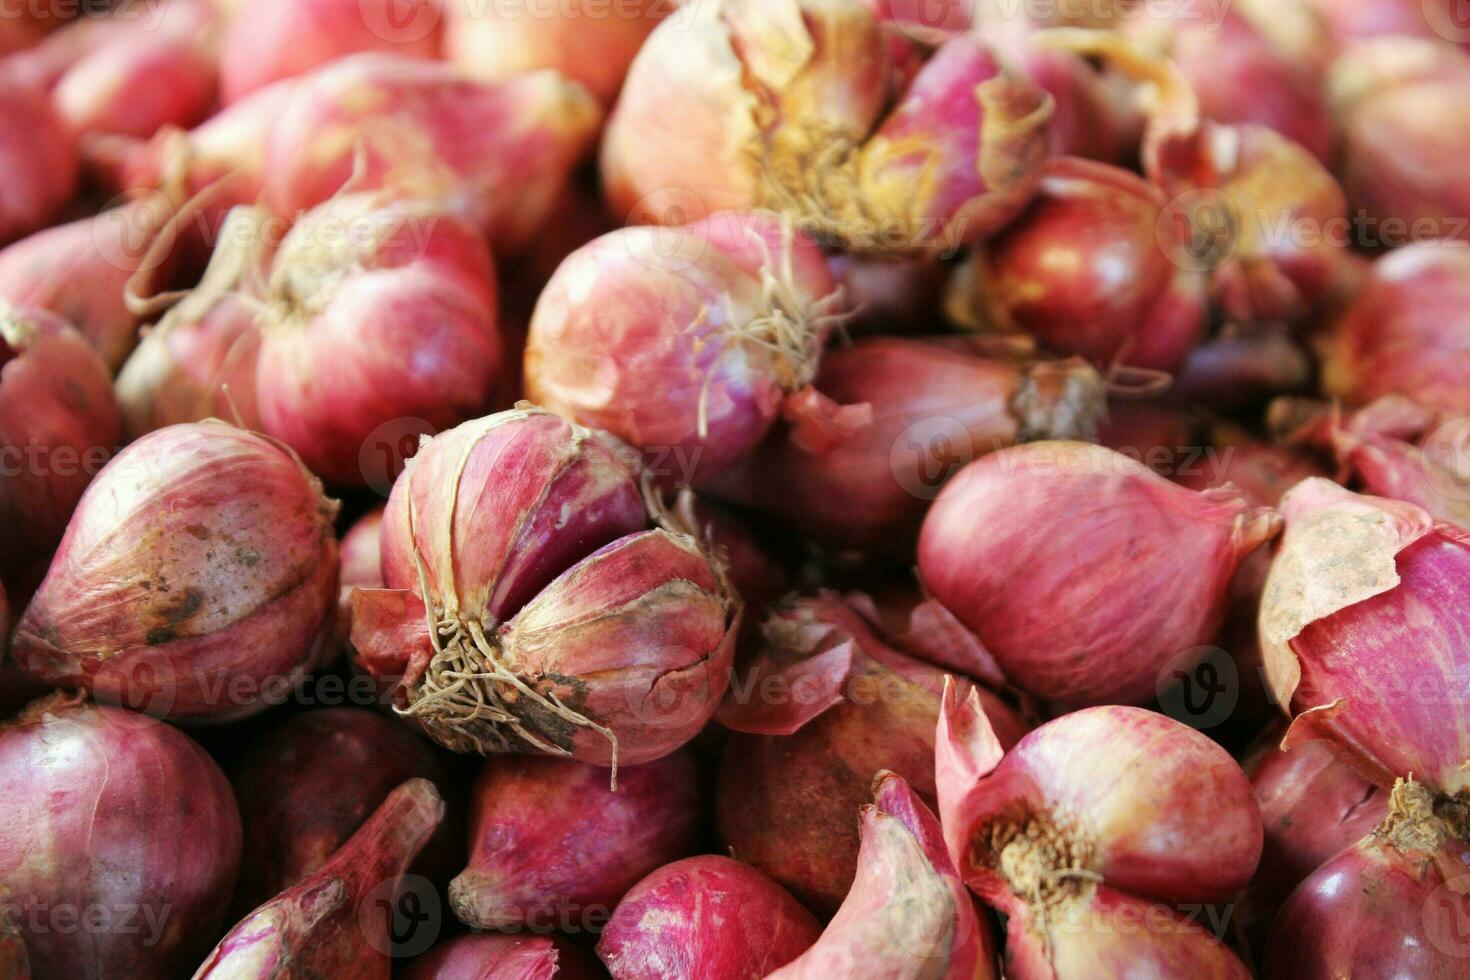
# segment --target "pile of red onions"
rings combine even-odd
[[[672,515],[664,516],[639,485],[636,454],[607,435],[575,425],[525,403],[519,408],[461,425],[428,441],[395,483],[381,531],[384,590],[358,589],[353,598],[352,642],[370,673],[395,683],[397,703],[441,743],[460,751],[521,751],[570,756],[602,766],[635,765],[665,756],[694,736],[712,716],[728,683],[740,603],[726,582],[722,567]],[[648,529],[656,516],[667,526]]]
[[[276,443],[216,420],[164,428],[128,446],[103,469],[80,500],[50,569],[18,624],[12,647],[13,658],[30,677],[52,686],[84,689],[100,699],[171,718],[220,722],[251,715],[288,695],[293,684],[323,658],[337,592],[337,543],[331,526],[338,508],[297,458]]]
[[[788,397],[812,382],[823,345],[837,321],[840,299],[819,249],[804,235],[768,214],[729,212],[677,229],[635,227],[606,234],[570,255],[555,272],[536,305],[526,349],[525,384],[528,398],[566,418],[605,430],[644,451],[649,470],[665,484],[685,487],[712,476],[749,453],[770,429]]]
[[[1047,150],[1051,99],[1022,73],[1011,70],[977,35],[963,34],[945,41],[926,62],[899,32],[890,32],[861,0],[723,0],[689,7],[657,27],[637,55],[608,128],[600,163],[613,211],[630,217],[646,198],[662,202],[654,217],[677,224],[723,210],[768,208],[784,212],[806,229],[858,251],[895,254],[951,251],[989,234],[1015,216],[1033,191]]]
[[[39,977],[179,976],[195,965],[222,923],[235,882],[241,851],[240,819],[229,783],[206,752],[176,728],[128,711],[91,705],[59,695],[32,704],[19,718],[0,724],[0,797],[6,801],[7,829],[0,837],[0,877],[4,882],[5,920],[18,929],[29,952],[30,968]]]

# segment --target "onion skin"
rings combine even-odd
[[[751,867],[726,857],[707,855],[688,858],[660,868],[639,882],[618,905],[597,946],[597,953],[615,980],[660,980],[673,975],[698,980],[763,977],[797,957],[814,943],[822,930],[816,919],[782,888]]]
[[[79,165],[74,139],[66,123],[49,104],[44,93],[0,76],[0,131],[5,137],[0,143],[0,168],[6,175],[3,192],[0,196],[0,244],[6,244],[47,224],[74,193],[77,184]]]
[[[770,976],[775,980],[859,976],[897,980],[918,976],[972,980],[1000,977],[990,923],[977,915],[974,900],[949,859],[939,821],[900,777],[886,771],[876,777],[872,804],[862,808],[862,844],[854,887],[823,934],[808,951]]]
[[[241,844],[240,818],[228,782],[204,750],[177,729],[119,709],[80,703],[59,696],[35,702],[21,717],[0,727],[0,787],[10,820],[0,846],[0,872],[37,976],[79,977],[176,976],[195,964],[222,922],[238,870]],[[79,926],[106,911],[111,928]],[[54,917],[72,908],[72,930]]]
[[[411,461],[393,489],[382,532],[384,590],[358,590],[353,597],[353,643],[369,672],[397,680],[397,703],[422,721],[433,738],[458,751],[538,751],[602,765],[634,765],[664,756],[694,736],[713,713],[727,684],[740,607],[717,564],[686,534],[666,529],[644,530],[650,522],[637,482],[636,457],[628,447],[524,403],[520,408],[459,426],[432,439]],[[443,673],[459,661],[497,677],[455,695]],[[436,621],[446,623],[437,638],[428,634],[424,592]]]
[[[400,723],[359,708],[327,708],[298,715],[256,737],[232,774],[244,830],[242,872],[234,903],[242,915],[296,884],[326,863],[365,822],[395,788],[410,779],[422,778],[445,787],[446,773],[428,744]],[[421,853],[414,869],[430,877],[447,877],[457,859],[454,821],[446,820]]]
[[[445,5],[445,58],[468,74],[485,81],[501,81],[513,75],[553,68],[570,80],[582,84],[605,108],[613,105],[635,55],[654,28],[673,9],[668,0],[637,0],[611,8],[577,0],[540,13],[506,11],[469,0],[450,0]]]
[[[344,976],[388,979],[392,967],[390,918],[399,879],[442,820],[445,805],[429,780],[413,779],[394,790],[360,829],[318,870],[247,915],[223,938],[193,976],[197,980],[214,977],[238,980],[287,976]]]
[[[443,63],[390,54],[366,53],[342,58],[298,80],[266,140],[264,202],[280,216],[290,216],[331,199],[353,175],[360,151],[364,172],[351,184],[354,190],[386,189],[403,196],[440,198],[483,231],[494,249],[511,253],[529,241],[550,216],[571,172],[595,135],[602,113],[586,91],[551,72],[532,73],[499,83],[474,82]]]
[[[1261,949],[1275,915],[1296,886],[1339,852],[1362,840],[1388,815],[1388,797],[1337,758],[1327,743],[1303,743],[1283,752],[1276,743],[1264,746],[1244,762],[1263,816],[1264,838],[1261,864],[1240,901],[1239,916],[1255,948]],[[1281,732],[1274,728],[1270,733],[1278,743]]]
[[[500,382],[501,341],[497,331],[495,269],[477,228],[440,207],[407,202],[382,206],[371,195],[342,195],[299,218],[275,258],[265,294],[255,394],[264,430],[292,447],[312,470],[334,485],[359,486],[367,482],[364,460],[380,427],[399,419],[419,419],[438,432],[487,411]]]
[[[29,676],[55,686],[84,688],[96,697],[173,719],[216,723],[249,716],[269,706],[272,684],[287,685],[319,663],[337,589],[338,559],[332,524],[337,508],[295,458],[269,440],[214,420],[162,429],[127,447],[100,473],[78,505],[53,564],[21,620],[11,647],[15,660]]]
[[[1383,785],[1411,775],[1436,792],[1454,794],[1470,786],[1470,747],[1459,729],[1444,724],[1445,712],[1456,703],[1470,669],[1470,644],[1462,611],[1470,576],[1470,531],[1435,520],[1428,512],[1411,504],[1355,494],[1326,480],[1310,479],[1296,486],[1281,502],[1286,530],[1266,584],[1259,624],[1268,677],[1277,700],[1295,716],[1283,746],[1316,738],[1334,741],[1368,777]]]
[[[1145,702],[1156,694],[1162,671],[1178,653],[1209,642],[1222,620],[1230,582],[1241,560],[1280,529],[1280,519],[1270,508],[1254,508],[1230,488],[1201,494],[1178,487],[1127,457],[1101,447],[1065,442],[1044,442],[1003,450],[971,463],[945,489],[926,517],[919,545],[919,572],[928,590],[978,636],[1013,684],[1032,695],[1072,705]],[[1058,607],[1080,611],[1059,625],[1050,612]],[[1101,588],[1111,597],[1105,605],[1093,601]],[[1055,525],[1057,514],[1068,514],[1065,525]]]
[[[525,384],[528,398],[580,424],[601,428],[644,451],[650,468],[662,482],[681,486],[698,485],[752,450],[773,424],[785,398],[809,382],[840,301],[825,263],[812,240],[769,216],[730,213],[675,230],[635,227],[604,235],[571,255],[554,274],[535,307],[525,357]]]
[[[890,645],[860,614],[861,596],[847,599],[825,592],[813,598],[788,598],[776,607],[763,625],[764,644],[735,683],[718,717],[733,733],[726,745],[717,788],[716,823],[722,843],[740,858],[773,878],[815,911],[831,915],[846,897],[859,863],[859,828],[853,816],[870,800],[874,775],[883,769],[898,772],[921,798],[934,801],[933,742],[944,672]],[[1027,723],[994,693],[979,692],[1008,746],[1027,731]]]
[[[1061,158],[1048,163],[1035,198],[1018,220],[977,251],[952,285],[951,305],[966,326],[1028,332],[1057,354],[1082,356],[1104,366],[1117,362],[1165,371],[1176,371],[1203,335],[1205,324],[1205,282],[1199,272],[1176,265],[1158,242],[1158,225],[1167,203],[1163,192],[1122,168],[1075,158]]]
[[[1095,370],[1078,360],[1018,362],[977,357],[916,338],[865,338],[825,353],[811,392],[788,400],[783,411],[790,424],[781,427],[747,459],[713,484],[710,491],[763,512],[827,547],[878,554],[911,562],[925,509],[947,479],[974,457],[1033,438],[1090,438],[1104,409],[1103,381]]]
[[[986,903],[1007,915],[1006,975],[1017,980],[1077,978],[1148,970],[1148,975],[1247,978],[1248,970],[1213,934],[1170,908],[1175,904],[1228,901],[1252,877],[1262,848],[1262,822],[1246,776],[1225,751],[1189,727],[1143,709],[1118,706],[1091,708],[1063,716],[1031,732],[1008,753],[1001,748],[977,697],[961,700],[953,688],[945,693],[936,750],[939,809],[950,854],[962,878]]]
[[[343,57],[360,52],[383,51],[427,59],[437,57],[439,46],[438,15],[414,11],[405,21],[402,12],[392,13],[390,0],[257,0],[231,18],[223,39],[219,70],[222,101],[227,105],[278,80],[298,76]]]
[[[398,975],[404,980],[597,980],[604,975],[593,959],[579,947],[561,937],[541,935],[531,936],[489,933],[457,936],[440,944],[416,959]]]
[[[7,465],[0,481],[0,574],[11,580],[49,559],[86,487],[120,441],[121,419],[105,365],[79,333],[58,317],[40,310],[14,307],[0,299],[0,449]]]
[[[381,528],[385,507],[378,507],[359,518],[342,537],[339,546],[340,569],[339,596],[335,626],[335,637],[339,648],[350,649],[352,592],[357,588],[382,589],[384,585],[381,569]]]
[[[1470,414],[1470,391],[1464,382],[1470,370],[1470,249],[1425,243],[1394,250],[1376,261],[1361,292],[1324,339],[1323,387],[1328,394],[1353,406],[1364,406],[1388,394],[1399,394],[1451,415]]]
[[[616,792],[609,788],[606,770],[571,760],[534,757],[493,757],[487,760],[473,788],[469,864],[449,886],[449,902],[456,915],[473,929],[507,931],[524,927],[537,932],[567,920],[588,928],[599,926],[631,886],[656,869],[697,850],[705,807],[702,773],[692,751],[685,749],[644,765],[620,768]]]

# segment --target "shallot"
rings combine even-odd
[[[579,947],[559,936],[480,933],[457,936],[444,942],[418,958],[399,975],[404,980],[549,980],[599,980],[603,975],[593,958]]]
[[[44,93],[0,75],[0,171],[6,176],[0,188],[0,246],[46,225],[72,195],[77,185],[79,164],[73,135],[66,122],[52,107]]]

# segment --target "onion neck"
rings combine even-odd
[[[1402,852],[1438,853],[1448,841],[1470,842],[1470,794],[1463,792],[1452,795],[1437,794],[1411,777],[1397,780],[1389,796],[1389,815],[1374,832],[1375,837]]]

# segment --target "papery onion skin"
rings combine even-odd
[[[1296,717],[1283,745],[1314,738],[1332,739],[1368,777],[1383,784],[1412,775],[1435,792],[1453,794],[1470,786],[1470,745],[1464,732],[1444,723],[1446,713],[1460,710],[1466,677],[1470,675],[1470,633],[1462,611],[1470,595],[1470,531],[1441,522],[1412,504],[1355,494],[1322,478],[1299,483],[1281,502],[1286,530],[1266,583],[1259,624],[1268,677],[1277,700]]]
[[[48,574],[21,619],[13,643],[14,659],[30,676],[56,686],[79,687],[100,698],[173,719],[218,723],[258,713],[321,660],[337,590],[338,558],[332,523],[338,507],[322,495],[320,484],[288,452],[269,440],[216,421],[168,427],[133,443],[103,469],[79,503]]]
[[[1036,197],[1016,221],[977,251],[966,271],[953,283],[951,301],[967,325],[1032,333],[1049,349],[1065,355],[1079,355],[1105,366],[1116,362],[1167,371],[1178,369],[1205,329],[1205,282],[1198,271],[1176,265],[1159,242],[1158,226],[1167,204],[1164,193],[1122,168],[1075,158],[1060,158],[1048,163]]]
[[[0,794],[5,799],[9,825],[0,841],[0,870],[15,923],[23,932],[35,975],[65,977],[175,976],[193,966],[222,922],[239,867],[241,841],[240,820],[228,782],[203,749],[174,727],[120,709],[90,705],[58,696],[33,703],[19,718],[0,726]]]
[[[487,759],[472,792],[469,864],[449,886],[449,903],[460,920],[478,930],[544,929],[548,924],[569,921],[586,928],[599,927],[629,888],[656,869],[697,850],[705,808],[703,777],[694,754],[686,748],[648,764],[620,768],[616,791],[609,787],[606,770],[573,760],[500,756]]]
[[[859,829],[853,815],[870,799],[873,776],[882,769],[898,772],[921,798],[934,800],[933,740],[944,671],[913,658],[886,640],[861,616],[857,602],[826,592],[811,598],[788,597],[775,607],[764,625],[764,646],[737,679],[718,717],[733,733],[726,744],[718,780],[715,815],[721,841],[735,856],[771,876],[817,913],[831,914],[842,904],[859,863]],[[1014,744],[1029,728],[1023,718],[994,693],[979,691],[1005,745]]]
[[[559,936],[536,935],[532,936],[487,933],[456,936],[438,945],[412,962],[400,975],[405,980],[598,980],[603,974],[595,959],[571,942]]]
[[[340,196],[300,217],[276,254],[265,293],[256,379],[258,409],[264,430],[292,447],[312,470],[334,485],[362,485],[379,462],[372,438],[382,427],[404,418],[426,423],[432,432],[450,428],[489,409],[500,382],[502,352],[496,317],[496,276],[491,256],[475,227],[438,206],[410,202],[384,205],[369,195]]]
[[[746,460],[711,485],[711,492],[759,510],[833,550],[851,549],[910,561],[927,506],[947,479],[975,457],[1034,438],[1090,438],[1104,410],[1103,380],[1082,361],[1007,361],[977,357],[919,339],[873,337],[828,351],[809,392],[788,400],[783,412],[791,424],[782,426]]]
[[[423,720],[433,738],[459,751],[539,751],[603,765],[646,763],[667,754],[692,738],[714,712],[727,683],[740,607],[716,562],[688,534],[663,528],[653,530],[638,484],[636,453],[614,440],[524,403],[518,409],[472,422],[437,436],[417,454],[394,486],[382,532],[385,590],[358,590],[353,597],[353,645],[372,674],[397,681],[398,704]],[[459,662],[496,677],[465,687],[445,675]],[[430,637],[423,592],[439,630]]]
[[[447,773],[428,744],[403,724],[360,708],[327,708],[298,715],[256,737],[232,771],[231,779],[240,803],[244,836],[242,872],[234,904],[241,916],[315,872],[357,831],[394,789],[411,778],[426,778],[440,787],[447,786]],[[413,866],[418,873],[439,881],[451,874],[457,858],[458,820],[445,819]]]
[[[525,72],[552,68],[585,87],[603,106],[612,106],[634,57],[650,33],[674,6],[667,0],[637,0],[611,8],[579,0],[559,5],[554,12],[501,11],[494,5],[477,4],[474,0],[451,0],[445,4],[445,58],[474,77],[493,82]]]
[[[586,91],[553,72],[538,72],[495,83],[477,83],[442,63],[393,54],[365,53],[339,59],[296,81],[278,119],[269,127],[264,158],[264,202],[280,216],[290,216],[331,199],[361,166],[353,190],[385,189],[407,197],[441,198],[482,230],[493,248],[511,253],[533,237],[552,212],[572,170],[594,136],[602,113]]]
[[[1323,385],[1327,393],[1353,406],[1365,405],[1385,395],[1399,394],[1452,415],[1470,414],[1470,388],[1463,382],[1470,372],[1470,247],[1425,243],[1400,248],[1376,260],[1362,290],[1324,339]]]
[[[0,482],[0,575],[11,580],[48,559],[88,484],[121,441],[121,416],[111,390],[107,368],[82,336],[58,317],[42,310],[15,307],[0,299],[0,451],[6,463]]]
[[[1021,980],[1112,975],[1143,969],[1165,976],[1249,977],[1247,969],[1201,921],[1190,921],[1172,907],[1177,904],[1229,901],[1254,873],[1262,845],[1261,817],[1245,775],[1229,755],[1199,732],[1148,710],[1118,706],[1090,708],[1058,718],[1027,735],[1008,754],[1001,749],[977,699],[960,700],[953,689],[946,690],[936,747],[939,808],[951,857],[967,884],[1008,918],[1007,974]]]
[[[557,270],[536,305],[524,360],[527,397],[564,417],[602,429],[645,451],[649,468],[663,483],[680,486],[699,484],[751,451],[772,426],[785,398],[811,380],[822,345],[833,326],[839,298],[824,260],[812,241],[771,216],[731,212],[680,229],[628,228],[605,235],[572,254]]]
[[[975,900],[956,873],[946,851],[940,822],[899,776],[884,771],[875,778],[872,804],[861,808],[862,844],[854,887],[822,935],[808,951],[770,976],[776,980],[857,976],[896,979],[919,976],[972,980],[1001,976],[989,922],[976,913]]]
[[[391,972],[392,917],[403,873],[442,820],[445,805],[431,782],[414,778],[394,790],[360,829],[317,871],[256,909],[233,927],[193,975],[196,980],[213,977],[234,979],[279,977],[284,969],[292,975],[388,978]]]
[[[751,867],[723,856],[707,855],[684,859],[662,867],[639,882],[618,905],[597,946],[597,953],[615,980],[655,980],[677,974],[696,980],[763,976],[791,961],[814,943],[822,930],[815,918],[784,889]]]
[[[969,464],[945,489],[926,517],[919,544],[919,574],[932,594],[978,636],[1013,684],[1033,695],[1073,705],[1148,701],[1156,692],[1163,669],[1176,655],[1208,642],[1222,621],[1229,584],[1241,559],[1277,532],[1281,521],[1270,509],[1252,507],[1231,489],[1200,494],[1180,488],[1127,457],[1101,447],[1065,442],[1043,442],[1002,450]],[[1076,610],[1060,624],[1051,613],[1059,607]],[[1098,605],[1099,590],[1105,590],[1110,601]],[[1055,524],[1057,513],[1068,515],[1063,525]]]
[[[394,11],[391,0],[256,0],[230,18],[224,37],[220,58],[221,100],[227,105],[278,80],[301,75],[327,63],[358,52],[385,51],[423,58],[438,56],[440,15],[432,7],[425,11],[412,10],[405,19],[403,11]]]
[[[0,76],[0,133],[5,137],[0,143],[0,170],[6,174],[4,186],[0,191],[0,244],[5,244],[45,225],[72,195],[77,183],[79,167],[74,138],[66,123],[51,106],[43,92]]]
[[[377,507],[356,520],[342,537],[339,544],[340,573],[339,580],[339,597],[334,630],[336,642],[341,649],[350,650],[351,618],[351,600],[353,591],[357,588],[380,589],[384,587],[381,568],[381,528],[385,507]]]

